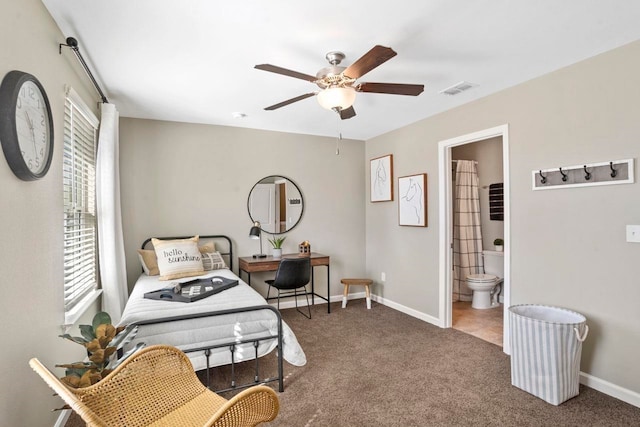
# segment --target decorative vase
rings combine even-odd
[[[495,249],[498,252],[502,252],[503,250],[503,246],[501,245],[497,245],[496,244]]]
[[[280,248],[273,248],[272,252],[272,256],[275,258],[281,258],[282,254],[282,249]]]

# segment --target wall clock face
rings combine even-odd
[[[33,75],[19,71],[11,71],[4,78],[0,86],[0,140],[7,162],[16,176],[21,179],[29,181],[41,178],[45,176],[50,166],[53,153],[53,126],[50,105],[45,91],[41,84]]]

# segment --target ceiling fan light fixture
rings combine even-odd
[[[318,93],[317,98],[320,105],[324,108],[330,110],[336,110],[334,109],[343,110],[352,106],[355,100],[356,92],[353,87],[330,87]]]

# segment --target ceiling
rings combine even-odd
[[[391,2],[365,0],[310,2],[275,0],[217,1],[205,0],[121,0],[99,1],[75,0],[43,0],[65,37],[74,36],[85,58],[110,102],[116,104],[121,116],[241,127],[336,137],[340,131],[344,138],[366,140],[452,108],[617,47],[640,39],[640,3],[636,0],[536,0],[400,0]],[[254,65],[267,63],[312,75],[328,65],[324,54],[337,49],[347,55],[342,65],[348,66],[377,44],[393,48],[399,54],[357,81],[425,84],[425,91],[418,97],[358,92],[354,107],[358,116],[341,122],[334,112],[321,108],[314,96],[269,112],[263,108],[319,88],[307,81],[254,69]],[[438,92],[463,80],[478,85],[453,97]],[[236,119],[232,113],[242,113],[247,116]]]

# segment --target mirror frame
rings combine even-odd
[[[256,222],[252,217],[250,209],[250,203],[251,195],[256,186],[266,179],[271,178],[280,178],[285,179],[291,183],[296,189],[300,195],[302,202],[302,208],[298,220],[290,228],[283,232],[273,232],[265,230],[261,227],[260,228],[262,232],[273,235],[278,235],[287,233],[294,229],[300,222],[304,216],[305,206],[304,196],[298,185],[291,179],[283,175],[270,175],[262,178],[255,183],[252,187],[249,193],[247,200],[247,210],[249,217],[254,224]]]

